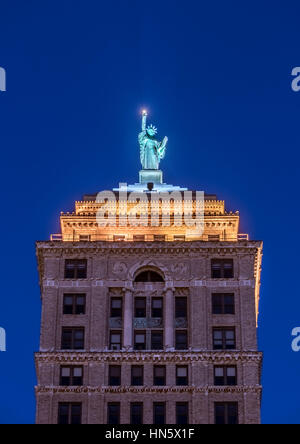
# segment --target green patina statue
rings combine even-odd
[[[142,120],[142,132],[140,132],[138,138],[140,146],[140,158],[143,170],[158,170],[160,160],[164,158],[165,155],[168,138],[165,136],[162,142],[156,141],[155,137],[157,130],[155,126],[151,125],[146,128],[147,113],[144,109]]]

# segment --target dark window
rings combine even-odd
[[[221,350],[227,350],[234,349],[236,348],[235,337],[235,329],[233,328],[214,328],[213,331],[213,348],[216,350],[220,349]]]
[[[219,241],[220,239],[220,235],[208,235],[208,241]]]
[[[110,317],[116,317],[121,318],[122,316],[122,298],[112,298],[111,301],[111,310]]]
[[[143,366],[132,366],[131,369],[131,385],[136,386],[142,386],[143,384]]]
[[[59,403],[58,408],[58,424],[63,425],[69,424],[74,425],[81,424],[81,404],[79,403]]]
[[[166,236],[164,235],[154,235],[154,241],[165,241]]]
[[[212,278],[233,278],[233,259],[212,259],[211,262],[211,274]]]
[[[238,403],[215,403],[215,424],[238,424]]]
[[[188,349],[187,332],[185,331],[176,331],[175,336],[175,348],[178,350],[184,350]]]
[[[146,333],[143,331],[136,331],[134,335],[134,346],[135,350],[145,350],[146,348]]]
[[[60,380],[60,385],[65,386],[79,386],[83,385],[83,368],[81,367],[72,366],[68,367],[67,366],[63,366],[61,367]]]
[[[154,403],[153,406],[153,424],[159,425],[163,425],[166,423],[165,412],[165,403]]]
[[[186,402],[183,403],[179,402],[180,403],[176,403],[176,424],[178,424],[183,425],[188,424],[188,403]]]
[[[189,385],[188,384],[188,367],[186,366],[177,366],[176,369],[176,385],[181,386]]]
[[[133,241],[137,242],[144,241],[145,241],[145,235],[133,235]]]
[[[153,369],[153,385],[158,386],[165,386],[166,384],[166,367],[164,366],[154,366]]]
[[[174,241],[185,241],[185,235],[174,235]]]
[[[82,328],[63,328],[62,330],[62,334],[61,349],[64,350],[80,350],[84,349],[84,329]]]
[[[85,279],[87,275],[87,260],[85,259],[67,259],[69,260],[65,260],[65,278],[74,279]]]
[[[138,318],[145,318],[146,316],[146,298],[142,298],[139,297],[135,298],[135,317]]]
[[[113,425],[121,424],[120,423],[120,403],[108,403],[108,414],[107,423]]]
[[[236,371],[236,367],[234,366],[215,366],[214,369],[214,385],[219,386],[223,386],[225,385],[232,386],[237,384]]]
[[[212,313],[215,314],[235,314],[234,294],[230,293],[214,293],[216,294],[212,294]]]
[[[117,242],[125,241],[125,236],[123,235],[114,235],[113,238],[114,241]]]
[[[185,297],[176,297],[175,300],[175,317],[178,318],[187,318],[187,298]]]
[[[86,298],[85,294],[64,294],[63,309],[63,314],[68,315],[68,314],[75,315],[85,314],[85,310]]]
[[[111,365],[109,367],[109,385],[112,386],[117,386],[121,385],[121,366],[117,366]]]
[[[162,350],[163,348],[163,332],[161,331],[152,330],[151,335],[151,349],[154,350]]]
[[[91,237],[90,235],[79,235],[79,240],[82,241],[90,241]]]
[[[147,270],[138,274],[135,279],[135,282],[164,282],[164,281],[161,275],[151,270]]]
[[[163,318],[163,299],[161,298],[152,298],[152,310],[151,317],[154,318]]]
[[[132,425],[136,425],[143,424],[143,404],[141,403],[131,403],[130,409],[131,411],[131,423]]]
[[[121,349],[121,346],[122,336],[120,331],[111,331],[110,334],[110,350],[114,350],[117,351]]]

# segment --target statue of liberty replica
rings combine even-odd
[[[156,127],[151,124],[150,126],[146,127],[147,111],[144,110],[142,116],[142,131],[138,134],[138,139],[140,147],[140,160],[143,168],[140,172],[140,182],[143,183],[151,182],[158,183],[162,183],[162,171],[159,170],[159,166],[160,160],[165,157],[166,147],[168,139],[167,137],[164,137],[163,141],[159,142],[155,137],[157,133]]]

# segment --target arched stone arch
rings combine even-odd
[[[138,273],[148,269],[150,269],[160,274],[163,278],[165,282],[171,280],[171,276],[170,276],[168,268],[164,265],[154,260],[145,260],[138,262],[132,266],[129,270],[128,275],[128,279],[132,281],[133,282]]]

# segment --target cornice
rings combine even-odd
[[[184,362],[191,363],[195,362],[214,363],[253,362],[259,364],[262,362],[262,352],[237,352],[197,351],[191,351],[179,353],[173,352],[163,352],[159,353],[149,352],[144,353],[123,351],[124,352],[38,352],[35,354],[36,364],[43,363],[76,363],[105,362],[153,362],[169,362],[180,363]]]
[[[60,257],[67,255],[110,255],[126,256],[131,255],[157,255],[161,256],[162,254],[171,255],[204,255],[215,254],[222,255],[245,254],[255,254],[262,249],[262,241],[246,241],[228,242],[212,243],[205,241],[169,242],[162,242],[160,244],[149,242],[123,242],[119,243],[115,242],[75,242],[53,241],[41,241],[36,243],[37,254],[45,256],[50,255]]]
[[[79,280],[65,279],[51,279],[45,278],[41,280],[43,288],[49,287],[50,288],[87,288],[94,287],[115,288],[119,288],[125,291],[128,290],[132,291],[137,294],[141,294],[145,293],[148,295],[151,290],[135,288],[132,287],[132,282],[127,279],[100,279],[92,278]],[[169,286],[164,286],[161,290],[165,291],[169,288],[174,291],[178,289],[199,287],[216,288],[233,288],[246,287],[255,288],[255,279],[201,279],[194,278],[187,280],[177,280],[169,281]],[[153,286],[152,291],[155,292],[159,290]]]
[[[246,393],[255,393],[260,395],[262,391],[262,385],[251,386],[247,385],[239,386],[197,386],[191,385],[193,386],[117,386],[119,387],[111,386],[82,386],[78,387],[70,386],[36,386],[35,389],[36,393],[45,393],[54,394],[65,393],[76,394],[97,393],[101,394],[108,393],[141,393],[145,394],[164,393],[201,393],[205,394],[214,393],[229,393],[233,394]]]

